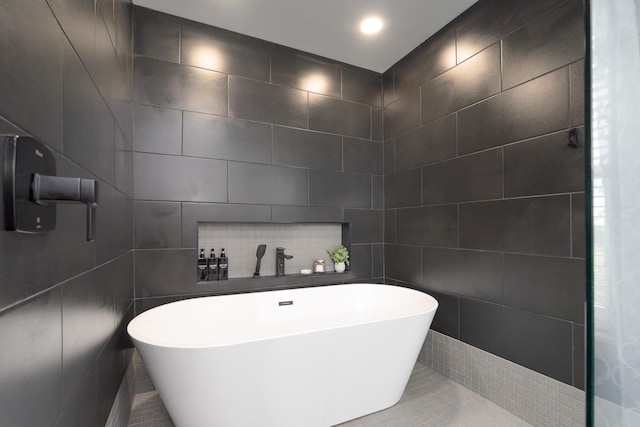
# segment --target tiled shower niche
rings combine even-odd
[[[294,256],[285,262],[285,275],[298,275],[302,269],[311,269],[316,258],[325,259],[327,272],[331,272],[335,269],[326,251],[343,243],[349,249],[349,223],[290,223],[284,224],[262,223],[198,223],[198,254],[202,248],[208,258],[213,247],[216,256],[220,257],[220,252],[223,247],[229,262],[228,278],[232,279],[253,277],[256,265],[256,251],[259,244],[267,244],[266,251],[261,261],[260,277],[275,276],[276,247],[285,247],[285,254]]]

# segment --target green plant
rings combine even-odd
[[[327,249],[326,251],[329,256],[334,263],[345,262],[349,266],[349,253],[346,247],[342,245],[340,245],[334,249]]]

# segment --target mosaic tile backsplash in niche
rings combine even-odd
[[[301,269],[311,269],[314,259],[321,258],[326,261],[327,271],[333,271],[333,265],[325,249],[334,248],[342,243],[342,223],[316,224],[218,224],[206,223],[198,225],[198,251],[203,248],[207,257],[213,247],[216,256],[220,256],[220,252],[223,247],[229,260],[229,278],[252,277],[256,266],[256,249],[259,244],[266,244],[267,248],[261,263],[261,276],[275,276],[275,267],[276,247],[284,247],[286,255],[293,255],[293,258],[285,262],[285,274],[299,274]]]

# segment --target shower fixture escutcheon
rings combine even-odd
[[[94,241],[95,219],[98,192],[96,180],[76,177],[56,177],[56,162],[50,150],[43,144],[34,138],[21,136],[7,136],[4,140],[4,156],[3,195],[5,223],[5,229],[27,233],[44,233],[55,229],[57,216],[56,202],[72,202],[81,203],[86,206],[86,241]]]

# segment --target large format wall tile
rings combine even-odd
[[[395,92],[395,79],[393,66],[383,73],[382,78],[382,96],[383,106],[387,107],[386,106],[398,99],[398,97]]]
[[[133,136],[134,134],[133,146],[134,150],[140,152],[180,155],[182,152],[182,111],[174,109],[169,109],[160,107],[135,104],[133,109],[134,119]]]
[[[344,219],[343,208],[323,207],[306,207],[284,206],[273,206],[271,209],[272,221],[277,223],[278,222],[342,222]]]
[[[372,178],[372,209],[384,209],[384,176],[378,175],[374,175]]]
[[[586,286],[585,272],[586,268],[584,260],[576,259],[504,254],[504,303],[509,306],[545,315],[579,323],[584,322],[584,290]]]
[[[382,106],[382,98],[381,94],[382,86],[382,79],[380,74],[371,71],[365,70],[359,68],[342,66],[342,80],[343,84],[342,91],[342,95],[343,99],[353,101],[377,107]]]
[[[585,205],[585,193],[579,193],[577,194],[572,194],[571,198],[572,226],[572,256],[582,258],[586,257],[586,228]]]
[[[561,4],[564,0],[540,0],[533,2],[526,0],[510,0],[508,8],[502,0],[485,0],[476,3],[458,18],[455,25],[456,35],[457,62],[461,62],[473,55],[503,38],[543,13]]]
[[[136,249],[165,248],[180,247],[181,243],[181,204],[173,202],[144,202],[140,201],[135,203],[135,217],[134,228],[135,232],[134,243]]]
[[[585,78],[584,59],[570,64],[570,125],[574,126],[585,125]]]
[[[441,117],[500,92],[501,88],[500,75],[501,71],[500,62],[500,44],[495,44],[425,84],[421,88],[421,123],[427,123]]]
[[[229,162],[229,203],[269,204],[278,205],[306,205],[308,200],[308,170],[304,169],[236,162]]]
[[[385,275],[387,279],[393,279],[412,284],[421,284],[421,248],[416,246],[385,245],[384,259],[385,269]]]
[[[62,371],[62,343],[61,290],[57,289],[42,294],[12,309],[0,312],[0,340],[8,346],[0,354],[0,397],[2,408],[0,412],[0,424],[8,426],[37,426],[52,425],[61,409]]]
[[[355,103],[338,99],[310,93],[309,96],[309,127],[310,129],[360,138],[371,139],[371,107],[367,105]]]
[[[504,185],[505,197],[510,197],[534,195],[584,191],[584,180],[585,148],[584,143],[576,148],[568,147],[569,132],[565,131],[537,138],[517,144],[511,145],[504,148]],[[584,141],[584,132],[582,127],[578,133],[580,141]]]
[[[63,339],[62,353],[63,359],[63,402],[68,401],[78,391],[84,378],[97,358],[101,350],[115,330],[114,291],[105,281],[97,282],[98,269],[88,273],[75,278],[63,285],[62,313]]]
[[[356,244],[351,245],[350,258],[351,269],[350,267],[351,274],[353,279],[367,278],[376,277],[373,275],[372,256],[372,245],[366,244]]]
[[[398,97],[402,97],[438,75],[456,65],[455,40],[456,37],[453,29],[448,28],[438,33],[427,41],[415,49],[396,64],[393,67],[395,86],[395,91]]]
[[[63,104],[64,154],[109,183],[114,184],[114,152],[115,142],[113,118],[111,114],[90,77],[86,72],[79,59],[70,47],[66,47],[64,51],[64,81]]]
[[[393,174],[396,172],[395,148],[396,144],[394,139],[385,142],[383,148],[383,159],[384,169],[383,171],[385,176]]]
[[[132,305],[134,294],[133,279],[134,257],[134,251],[129,251],[128,253],[107,263],[104,267],[99,269],[97,279],[99,283],[104,282],[104,286],[113,288],[114,292],[114,308],[116,324],[121,323],[126,321],[126,317]]]
[[[502,282],[502,254],[495,252],[488,252],[435,248],[423,248],[423,264],[422,268],[423,276],[422,283],[424,287],[450,293],[497,303],[501,303],[503,291]]]
[[[447,293],[439,292],[426,285],[420,287],[427,293],[435,298],[438,302],[438,307],[430,329],[447,335],[460,340],[459,323],[459,297]]]
[[[307,128],[308,93],[304,91],[283,86],[278,86],[233,76],[229,76],[229,116],[239,118],[302,128]]]
[[[317,57],[298,51],[282,47],[273,47],[271,51],[271,82],[316,93],[328,95],[334,97],[340,97],[342,92],[342,80],[341,67],[337,64],[325,59]]]
[[[371,176],[369,175],[350,173],[341,173],[325,171],[319,171],[309,170],[309,206],[322,206],[352,208],[371,208],[372,204],[371,193]]]
[[[377,141],[383,141],[383,132],[384,128],[383,123],[383,109],[376,107],[372,107],[371,139]]]
[[[211,27],[201,25],[196,29],[183,25],[181,28],[180,63],[230,74],[242,76],[258,80],[269,81],[270,72],[270,47],[268,43],[239,34]]]
[[[351,222],[351,239],[352,243],[372,243],[381,242],[383,239],[382,231],[383,231],[383,210],[356,209],[345,209],[344,214],[344,222]]]
[[[95,6],[94,2],[88,2],[80,0],[46,0],[52,11],[74,49],[81,58],[85,66],[91,73],[95,72],[96,52],[96,19]]]
[[[180,51],[180,27],[178,23],[168,15],[148,9],[140,8],[134,8],[135,17],[133,38],[134,38],[133,48],[135,54],[178,63]]]
[[[313,169],[318,169],[342,171],[342,137],[335,135],[303,130],[273,126],[273,163],[278,165],[305,167]]]
[[[227,75],[214,71],[142,57],[137,57],[134,62],[134,100],[139,103],[208,113],[220,115],[227,115],[227,93],[228,83]]]
[[[95,226],[96,264],[101,264],[106,262],[111,259],[118,257],[130,250],[133,245],[133,202],[126,196],[109,185],[103,184],[99,190],[99,209],[96,215]]]
[[[572,384],[572,324],[567,322],[499,305],[462,298],[460,309],[460,337],[462,341],[568,384]]]
[[[434,293],[442,301],[432,327],[569,384],[584,386],[582,341],[576,339],[572,327],[582,321],[585,294],[583,269],[585,252],[584,197],[584,129],[578,127],[579,148],[567,148],[570,127],[584,124],[584,42],[582,1],[572,0],[511,1],[508,8],[498,0],[483,0],[476,3],[446,27],[383,74],[384,128],[383,162],[384,184],[384,228],[386,280]],[[422,255],[419,266],[414,264],[418,248]],[[545,333],[556,348],[548,351]],[[411,262],[397,260],[400,252]]]
[[[141,250],[135,252],[135,298],[189,294],[208,291],[203,287],[200,292],[195,283],[196,275],[196,249],[162,249],[158,250]]]
[[[271,126],[265,124],[184,111],[183,116],[182,139],[182,148],[184,156],[190,156],[262,163],[271,163]]]
[[[487,202],[469,203],[460,205],[460,248],[480,249],[533,254],[563,256],[570,256],[570,215],[569,196],[550,196],[546,197],[517,199]]]
[[[123,353],[107,342],[119,342],[126,331],[115,329],[132,303],[133,267],[127,268],[125,260],[131,256],[133,229],[132,191],[131,38],[131,3],[125,0],[97,3],[72,0],[50,0],[46,2],[24,2],[9,0],[0,5],[0,46],[4,58],[0,67],[3,78],[0,84],[0,119],[6,132],[32,135],[53,150],[59,176],[96,179],[98,187],[98,204],[93,242],[86,242],[86,210],[81,204],[58,204],[56,230],[41,234],[26,234],[2,230],[0,236],[0,332],[5,348],[0,357],[4,375],[0,381],[0,425],[104,425],[116,391],[113,384],[119,384],[124,371],[111,363],[103,364],[99,360],[117,360],[120,366],[127,365]]]
[[[396,156],[395,163],[396,171],[400,172],[409,169],[452,158],[456,156],[457,147],[456,140],[456,116],[453,114],[427,124],[417,129],[396,138]]]
[[[136,199],[143,200],[191,201],[210,202],[227,202],[227,161],[138,153],[134,153],[134,194]]]
[[[460,241],[460,248],[479,249],[544,255],[565,256],[570,256],[570,202],[568,194],[563,196],[554,196],[461,204],[459,213]]]
[[[409,171],[397,173],[392,175],[386,175],[384,180],[385,208],[408,207],[421,205],[421,169],[415,169]]]
[[[583,390],[585,389],[585,360],[586,356],[585,337],[585,328],[583,324],[573,324],[573,386]]]
[[[44,2],[39,2],[28,5],[18,1],[4,1],[0,15],[0,49],[3,58],[0,64],[0,73],[2,77],[0,84],[0,114],[29,133],[58,150],[62,150],[62,113],[63,47],[67,45],[61,30],[55,21],[50,10]],[[26,49],[34,51],[34,55],[25,55]]]
[[[132,146],[118,126],[116,124],[115,129],[115,149],[114,162],[115,188],[127,195],[129,198],[133,197],[133,161]]]
[[[387,140],[406,132],[420,127],[420,90],[414,90],[403,97],[386,106],[384,113],[384,139]]]
[[[583,2],[579,0],[570,0],[564,4],[540,17],[504,39],[502,43],[503,74],[503,88],[509,88],[584,57],[584,45]]]
[[[396,209],[396,243],[401,244],[448,247],[458,247],[458,207],[455,205],[442,205],[440,206],[435,206],[400,209]]]
[[[384,214],[384,243],[396,243],[396,210],[385,209]]]
[[[271,207],[266,205],[221,204],[199,203],[182,203],[182,248],[196,248],[197,242],[197,234],[198,222],[269,222],[271,219]]]
[[[356,172],[380,175],[383,173],[383,144],[378,142],[345,137],[343,139],[343,168],[345,172]]]
[[[503,189],[503,171],[502,167],[503,157],[500,148],[450,160],[424,167],[422,173],[422,203],[426,205],[456,202],[462,202],[478,200],[485,200],[501,198]]]
[[[458,113],[458,135],[459,153],[464,154],[559,130],[567,127],[569,122],[569,87],[568,70],[563,68],[507,91],[463,110]]]

